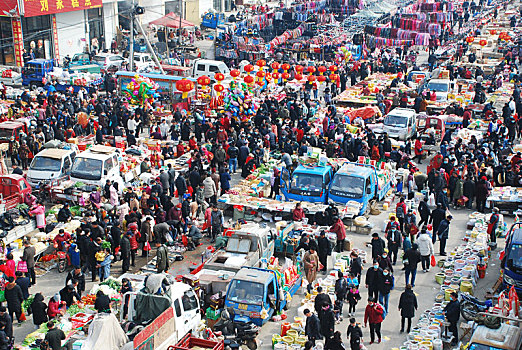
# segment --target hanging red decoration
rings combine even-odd
[[[194,87],[194,82],[191,81],[187,79],[181,79],[176,82],[176,89],[182,92],[182,98],[187,98],[188,92],[192,90]]]
[[[240,71],[236,69],[232,69],[234,70],[231,70],[230,74],[233,78],[237,78],[240,74]]]
[[[329,69],[332,73],[337,71],[338,69],[339,68],[335,65],[331,65],[329,68]]]
[[[493,29],[491,29],[490,32],[491,35],[496,35],[497,34],[497,30]]]
[[[257,61],[256,64],[259,68],[260,66],[260,68],[265,66],[266,65],[266,61],[262,59],[261,59]]]
[[[283,80],[288,80],[290,76],[290,74],[286,72],[284,72],[283,74],[282,72],[281,78],[282,76]]]
[[[271,65],[271,68],[274,70],[278,70],[280,66],[281,65],[277,62],[273,62]]]
[[[218,94],[224,91],[224,86],[220,84],[215,84],[214,87],[214,89]]]
[[[272,74],[273,79],[277,79],[275,80],[279,79],[279,73],[275,72],[273,73]]]
[[[313,66],[311,66],[307,67],[307,69],[308,73],[313,74],[316,70],[317,69]]]
[[[327,71],[327,68],[324,66],[319,66],[317,70],[318,70],[320,74],[322,74]]]
[[[291,67],[288,63],[285,63],[281,65],[281,68],[285,71],[289,70]]]
[[[201,76],[197,79],[197,83],[200,85],[205,86],[210,85],[211,81],[211,80],[208,76],[204,75],[202,76]]]
[[[300,73],[296,73],[295,75],[295,79],[299,81],[303,79],[303,75]]]
[[[257,77],[261,79],[265,77],[265,72],[261,70],[259,70],[256,74]]]
[[[337,75],[335,73],[331,73],[329,76],[329,79],[332,81],[336,81],[337,79]]]
[[[296,65],[294,69],[297,73],[302,73],[304,71],[304,67],[301,65]]]
[[[245,72],[250,73],[254,70],[254,66],[250,64],[246,64],[248,65],[245,65],[243,69],[244,69]]]
[[[224,74],[222,73],[216,73],[214,76],[214,78],[215,80],[220,82],[224,80],[225,78]]]
[[[483,46],[483,47],[487,45],[487,40],[483,39],[479,41],[479,45]]]
[[[322,75],[321,75],[317,77],[317,80],[322,83],[323,82],[327,81],[326,80],[326,76]]]
[[[249,75],[248,75],[244,77],[244,82],[250,85],[251,84],[254,82],[254,77],[253,77]]]
[[[468,43],[470,43],[474,42],[474,39],[476,39],[472,36],[468,36],[466,39],[467,44]]]
[[[313,75],[309,75],[307,79],[308,79],[308,81],[312,83],[313,82],[315,81],[316,77]]]

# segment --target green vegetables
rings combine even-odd
[[[21,209],[29,209],[29,206],[27,204],[23,203],[19,204],[16,207],[16,209],[20,210]]]
[[[76,182],[74,185],[74,187],[79,188],[83,187],[84,186],[86,185],[82,182]]]
[[[34,296],[29,296],[29,298],[23,301],[22,306],[23,311],[26,312],[32,303],[34,299]]]
[[[111,245],[110,242],[104,240],[101,245],[102,249],[111,249]]]
[[[110,288],[119,292],[121,288],[121,282],[111,277],[109,277],[104,281],[99,284],[102,285],[106,285],[110,287]]]
[[[75,315],[80,312],[83,311],[78,305],[74,304],[68,308],[67,313],[68,314],[71,316]]]

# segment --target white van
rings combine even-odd
[[[70,174],[70,178],[75,181],[90,185],[104,186],[107,180],[118,182],[120,192],[123,188],[124,182],[120,174],[119,150],[116,148],[99,145],[95,145],[78,155],[75,159],[72,166]]]
[[[69,175],[73,161],[78,153],[78,151],[74,144],[72,148],[68,149],[54,148],[44,149],[37,154],[33,159],[28,170],[26,179],[33,189],[43,181],[50,181],[64,176]]]
[[[406,140],[414,136],[416,132],[416,114],[415,110],[407,108],[394,108],[385,118],[383,124],[383,131],[387,133],[389,137],[394,138],[401,140]]]
[[[221,73],[226,76],[230,74],[230,70],[225,63],[221,61],[203,59],[199,59],[194,61],[193,72],[193,77],[197,78],[201,76],[205,75],[213,79],[215,73]]]
[[[143,71],[154,68],[155,64],[151,56],[147,53],[134,53],[134,63],[136,71],[140,72]]]

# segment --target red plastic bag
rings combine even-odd
[[[20,321],[22,322],[27,320],[26,317],[25,313],[23,312],[22,311],[19,321]]]
[[[431,266],[434,267],[436,266],[436,260],[434,255],[431,255]]]

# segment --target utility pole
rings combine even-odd
[[[131,4],[130,23],[130,59],[129,68],[131,72],[134,71],[134,27],[135,11],[135,7],[134,0],[132,0]]]
[[[138,29],[141,33],[145,39],[145,40],[147,47],[151,54],[153,59],[158,67],[159,67],[160,72],[163,74],[165,74],[165,72],[161,65],[161,64],[155,52],[152,47],[148,38],[141,24],[137,21],[136,20],[136,25]]]
[[[179,0],[179,23],[178,36],[179,44],[180,48],[182,44],[181,31],[182,25],[183,7],[183,0]]]

